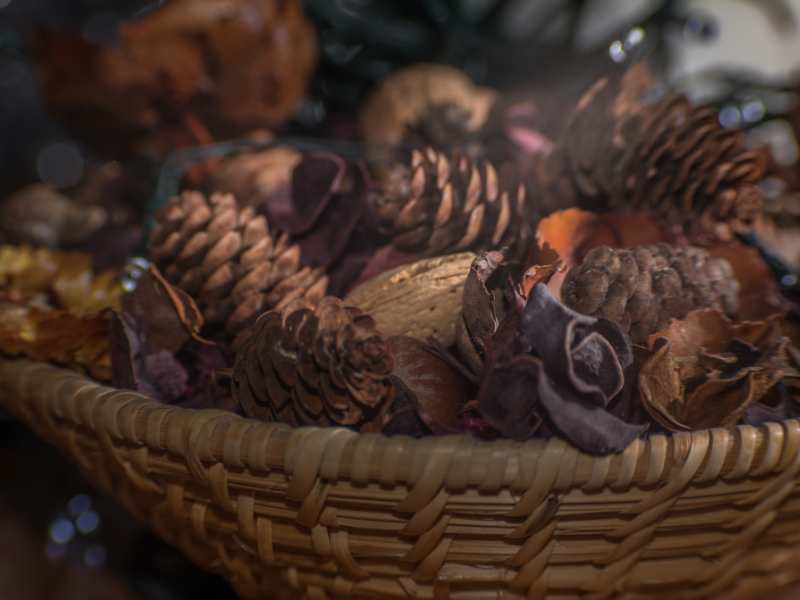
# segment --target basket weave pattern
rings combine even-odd
[[[62,448],[94,482],[112,494],[200,565],[226,575],[244,598],[273,598],[281,585],[313,599],[346,598],[461,600],[551,598],[676,598],[741,597],[800,578],[797,562],[800,557],[800,422],[792,420],[756,428],[745,426],[639,439],[620,455],[598,458],[580,453],[561,440],[482,442],[467,436],[434,437],[418,440],[358,434],[344,429],[291,428],[248,420],[217,410],[192,411],[158,404],[136,393],[103,387],[75,373],[36,362],[1,360],[0,365],[0,401],[48,441]]]

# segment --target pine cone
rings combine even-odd
[[[245,341],[236,357],[233,380],[234,396],[247,416],[267,421],[280,421],[291,425],[350,426],[362,431],[380,431],[385,423],[393,400],[395,389],[389,377],[394,365],[388,342],[377,330],[371,317],[354,307],[347,307],[338,298],[326,297],[315,308],[301,300],[290,303],[283,311],[270,311],[259,318],[250,337]]]
[[[378,174],[381,190],[375,210],[382,231],[392,238],[393,245],[400,251],[428,256],[468,250],[475,250],[508,246],[515,257],[524,253],[532,237],[529,206],[524,187],[501,180],[492,164],[484,160],[472,160],[457,153],[448,156],[429,147],[422,151],[413,150],[409,164],[394,164]]]
[[[302,266],[299,247],[290,243],[287,235],[271,231],[264,216],[256,214],[251,207],[240,208],[232,194],[214,194],[209,198],[198,192],[188,191],[172,199],[159,213],[151,238],[151,259],[159,268],[169,282],[181,288],[195,298],[209,325],[224,325],[227,336],[238,345],[247,328],[263,311],[284,306],[298,297],[313,302],[323,297],[328,281],[321,270]]]
[[[761,209],[762,195],[755,185],[765,173],[766,157],[762,152],[746,150],[741,132],[721,128],[716,112],[706,108],[693,108],[683,96],[672,96],[647,105],[643,99],[650,80],[633,71],[618,81],[600,80],[583,97],[557,151],[539,165],[538,183],[545,193],[569,199],[576,205],[592,211],[621,210],[649,211],[670,225],[681,225],[690,237],[730,238],[733,234],[751,229]]]
[[[674,318],[682,318],[692,310],[699,308],[718,308],[729,314],[736,313],[738,301],[738,283],[727,260],[710,257],[705,250],[694,247],[677,247],[663,244],[627,249],[614,249],[604,246],[589,251],[581,263],[568,272],[562,288],[562,297],[566,305],[581,313],[604,318],[621,324],[624,330],[629,333],[634,343],[644,343],[649,335],[663,328]]]

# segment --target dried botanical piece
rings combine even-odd
[[[120,310],[113,314],[111,332],[111,349],[114,386],[122,388],[137,390],[156,400],[171,403],[179,402],[198,407],[210,407],[215,405],[215,398],[221,394],[215,385],[215,371],[228,366],[221,353],[215,346],[198,335],[203,323],[202,315],[192,299],[181,290],[170,285],[153,266],[140,277],[134,290],[123,296]]]
[[[85,369],[94,377],[105,380],[110,379],[110,360],[108,352],[108,320],[107,309],[116,305],[123,290],[115,273],[108,272],[95,276],[91,269],[91,258],[87,255],[74,252],[54,252],[44,249],[35,250],[28,247],[1,246],[0,251],[0,351],[14,355],[23,355],[35,360],[52,361],[75,368]]]
[[[625,421],[613,413],[613,403],[623,392],[626,381],[625,373],[634,361],[630,342],[618,326],[612,322],[575,313],[553,298],[545,284],[537,283],[524,306],[519,301],[499,325],[494,335],[484,342],[484,367],[478,401],[481,416],[504,436],[520,440],[530,438],[545,428],[555,431],[581,450],[595,454],[606,454],[623,450],[630,442],[646,430],[647,426]]]
[[[444,346],[451,346],[455,340],[456,326],[461,306],[465,282],[475,255],[471,253],[461,253],[422,260],[388,271],[363,283],[346,296],[345,301],[348,305],[356,306],[371,316],[375,321],[379,330],[388,336],[408,336],[422,340],[427,340],[432,337]]]
[[[300,0],[175,0],[140,18],[126,23],[120,28],[118,44],[108,47],[94,45],[77,36],[50,31],[42,36],[39,70],[48,105],[68,122],[84,131],[92,142],[121,147],[128,152],[127,142],[134,141],[141,150],[161,156],[179,146],[207,143],[215,137],[229,137],[253,128],[278,125],[288,118],[299,104],[316,62],[317,46],[313,28],[303,15]]]
[[[362,431],[380,431],[387,422],[395,391],[389,377],[395,364],[386,338],[378,331],[372,318],[358,309],[346,306],[337,298],[325,297],[315,308],[301,300],[291,303],[282,311],[271,311],[261,316],[236,356],[233,380],[234,396],[247,416],[267,421],[279,421],[293,425],[350,426]]]
[[[0,208],[0,228],[8,239],[15,243],[26,243],[53,248],[69,247],[85,241],[105,225],[108,219],[108,214],[102,207],[90,205],[86,206],[78,204],[49,184],[39,183],[27,186],[4,200]]]
[[[475,85],[464,73],[452,67],[434,64],[418,64],[395,72],[382,82],[374,93],[367,99],[360,116],[364,137],[368,143],[377,147],[402,145],[408,147],[430,145],[438,149],[458,147],[467,150],[470,144],[480,144],[479,133],[485,124],[497,94],[493,90]]]
[[[600,79],[579,101],[575,114],[556,150],[539,165],[536,184],[544,197],[572,197],[576,205],[592,211],[630,210],[651,212],[666,223],[681,226],[690,237],[729,239],[736,233],[751,229],[761,210],[762,196],[755,184],[762,178],[766,167],[765,153],[744,148],[741,132],[722,128],[713,109],[694,109],[682,96],[667,97],[648,104],[644,98],[650,83],[636,68],[618,80]]]
[[[388,342],[394,361],[391,380],[398,394],[408,398],[417,416],[432,434],[459,433],[461,422],[461,412],[470,392],[468,382],[464,377],[423,342],[418,339],[406,336],[389,337]],[[398,417],[398,409],[393,407],[390,420],[385,427],[397,428],[397,424],[392,424]]]
[[[739,286],[729,263],[724,259],[711,257],[701,248],[659,244],[628,249],[614,249],[604,246],[590,250],[580,263],[568,272],[561,289],[561,295],[565,304],[580,313],[605,318],[619,324],[631,336],[633,343],[644,343],[649,335],[665,327],[671,319],[684,317],[689,311],[699,308],[718,308],[730,316],[737,313]]]
[[[489,249],[507,246],[515,256],[524,255],[533,237],[530,223],[535,221],[534,209],[527,197],[523,186],[500,177],[492,164],[485,160],[472,160],[459,153],[446,154],[429,147],[421,151],[413,150],[409,163],[395,163],[381,168],[378,175],[380,192],[372,208],[380,228],[398,250],[423,256],[430,256],[459,251]]]
[[[782,336],[777,319],[755,322],[732,322],[716,309],[702,309],[690,312],[683,320],[675,321],[667,328],[651,336],[648,343],[652,353],[642,364],[639,376],[640,391],[644,406],[656,421],[672,432],[734,425],[741,419],[747,409],[762,398],[781,378],[786,365],[784,353],[788,340]]]
[[[555,265],[537,265],[526,270],[518,263],[508,262],[500,252],[490,252],[477,256],[465,286],[463,311],[457,346],[461,357],[480,382],[477,404],[480,419],[505,436],[520,440],[556,431],[584,451],[602,454],[619,451],[646,428],[627,420],[626,372],[632,365],[633,357],[630,342],[617,324],[574,312],[555,299],[548,289],[547,281],[557,269]]]
[[[770,252],[779,257],[795,270],[800,269],[800,160],[788,165],[780,164],[772,154],[766,179],[769,183],[769,190],[765,197],[763,217],[757,222],[754,232],[760,243],[766,246]],[[796,138],[800,143],[800,137]]]
[[[238,344],[237,337],[245,337],[247,329],[263,311],[284,306],[296,298],[304,298],[313,302],[322,297],[328,284],[322,270],[302,266],[300,247],[290,243],[288,235],[271,230],[265,217],[256,213],[252,207],[239,207],[234,197],[228,194],[215,194],[208,198],[198,192],[185,192],[170,201],[157,215],[157,223],[151,235],[151,258],[171,284],[178,286],[196,299],[208,325],[224,327],[226,338]]]
[[[788,308],[788,304],[781,291],[771,270],[762,258],[757,250],[738,241],[732,241],[713,245],[707,248],[709,255],[726,260],[731,266],[734,277],[739,285],[738,309],[736,315],[738,320],[762,320],[778,313],[785,313]]]
[[[53,362],[86,371],[97,380],[111,380],[111,375],[108,336],[109,332],[108,314],[100,313],[90,316],[76,316],[63,309],[46,310],[33,306],[0,300],[0,352],[11,355],[23,355],[32,360]]]
[[[290,207],[293,170],[302,159],[301,153],[289,146],[277,146],[260,151],[245,152],[221,160],[211,179],[211,187],[218,192],[231,193],[244,206],[263,207],[268,204],[270,217],[288,212]]]

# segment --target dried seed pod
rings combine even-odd
[[[280,421],[291,425],[348,426],[363,431],[380,431],[387,421],[395,392],[390,377],[394,363],[386,338],[378,331],[372,318],[358,309],[346,306],[338,299],[326,296],[315,308],[301,300],[293,302],[282,311],[271,311],[260,317],[237,354],[233,380],[234,396],[248,416],[268,421]]]
[[[471,253],[457,254],[421,260],[389,271],[369,280],[352,291],[346,298],[346,303],[358,307],[371,315],[380,330],[388,336],[408,336],[422,340],[433,337],[442,345],[449,346],[455,341],[456,327],[462,302],[465,281],[475,255]]]
[[[296,150],[289,147],[280,146],[252,153],[247,152],[222,159],[219,166],[212,175],[211,187],[216,190],[233,194],[243,206],[259,207],[268,202],[273,205],[288,202],[291,192],[292,169],[302,160],[302,155]]]
[[[373,208],[379,226],[400,251],[430,256],[459,251],[509,247],[512,255],[523,255],[532,238],[531,224],[535,219],[523,185],[500,179],[494,166],[486,160],[472,160],[457,152],[447,155],[430,147],[420,151],[412,151],[409,163],[396,163],[378,170],[380,192]]]
[[[301,265],[300,248],[289,242],[288,236],[270,230],[266,218],[249,207],[240,208],[232,194],[213,194],[209,199],[199,192],[185,192],[171,200],[159,213],[151,238],[151,258],[169,282],[181,288],[196,299],[208,323],[223,325],[228,336],[237,346],[246,329],[265,310],[282,307],[298,297],[313,302],[323,297],[328,280],[321,270]]]
[[[366,141],[373,146],[397,146],[416,147],[424,145],[431,145],[439,149],[458,147],[462,148],[470,141],[476,141],[476,134],[484,126],[496,97],[494,90],[474,85],[464,73],[452,67],[433,64],[417,64],[394,73],[384,80],[367,100],[361,112],[361,121]]]
[[[685,319],[672,322],[669,327],[650,336],[648,343],[651,354],[643,363],[638,377],[643,405],[655,420],[668,430],[677,431],[733,426],[741,419],[747,409],[764,397],[781,378],[786,365],[785,350],[789,340],[781,335],[778,319],[773,318],[765,321],[733,323],[718,310],[704,309],[691,312]]]
[[[0,207],[0,229],[12,240],[18,243],[28,243],[55,248],[72,246],[84,242],[108,223],[108,213],[103,207],[90,205],[86,206],[77,203],[48,184],[40,184],[29,185],[6,199]]]
[[[729,314],[735,314],[738,304],[739,285],[727,260],[711,257],[704,249],[657,244],[626,249],[613,249],[603,245],[588,252],[581,263],[568,272],[561,290],[562,297],[566,305],[581,313],[605,318],[620,324],[636,343],[643,343],[649,335],[664,327],[674,318],[682,318],[693,309],[710,307],[719,308]]]

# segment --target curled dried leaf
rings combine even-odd
[[[685,319],[673,321],[669,327],[651,336],[648,345],[652,353],[641,366],[639,384],[643,404],[654,419],[667,429],[674,431],[732,426],[739,421],[751,405],[763,398],[782,377],[785,366],[785,351],[788,340],[782,336],[777,319],[755,322],[734,323],[718,310],[704,309],[690,312]]]

